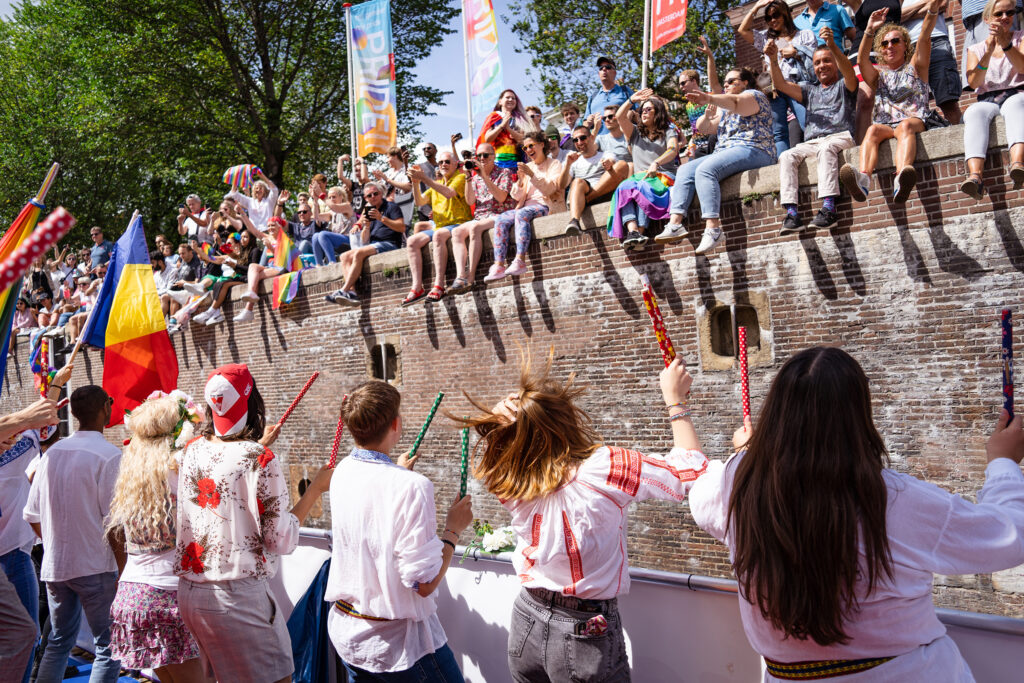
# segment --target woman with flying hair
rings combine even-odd
[[[107,524],[108,528],[124,537],[128,556],[111,609],[111,656],[128,669],[153,669],[160,681],[204,681],[197,644],[181,619],[177,600],[178,578],[174,572],[175,540],[175,510],[177,502],[178,470],[175,455],[192,436],[193,424],[199,422],[199,415],[190,398],[178,391],[166,396],[160,393],[140,404],[125,420],[131,439],[124,448]]]
[[[660,382],[675,446],[667,456],[651,455],[602,444],[587,415],[576,403],[584,390],[574,386],[572,376],[564,385],[550,376],[550,358],[544,371],[535,374],[524,361],[518,389],[489,410],[474,402],[483,414],[465,421],[481,435],[473,473],[509,512],[519,541],[512,561],[523,587],[514,605],[508,645],[509,668],[515,681],[630,681],[630,673],[616,597],[628,591],[630,581],[626,551],[627,510],[631,502],[654,498],[682,502],[693,481],[704,472],[707,464],[689,416],[687,398],[692,379],[678,359],[661,373]]]
[[[772,383],[752,434],[749,421],[733,435],[737,453],[725,463],[714,461],[690,493],[690,509],[698,526],[728,545],[740,592],[740,612],[748,639],[767,664],[764,681],[828,678],[862,681],[973,681],[972,673],[936,615],[932,599],[933,575],[988,573],[1024,564],[1024,478],[1018,465],[1024,455],[1024,435],[1019,414],[1011,421],[1004,410],[987,444],[986,480],[974,503],[889,467],[886,447],[873,422],[869,382],[856,360],[840,349],[815,346],[788,359]]]
[[[477,147],[485,142],[491,144],[495,150],[495,166],[509,169],[515,180],[519,161],[523,161],[521,145],[527,133],[540,131],[539,126],[527,116],[518,95],[512,89],[506,89],[500,95],[491,113],[485,118],[477,142]]]

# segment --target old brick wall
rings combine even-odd
[[[770,194],[778,179],[772,166],[724,183],[726,244],[708,257],[694,257],[700,227],[682,244],[627,255],[599,229],[573,237],[560,236],[564,216],[538,221],[529,274],[432,305],[398,306],[410,283],[401,252],[380,256],[360,285],[363,306],[352,310],[324,302],[323,295],[338,285],[335,269],[308,270],[303,290],[293,304],[276,313],[262,300],[253,323],[230,323],[238,303],[228,306],[229,322],[213,328],[198,327],[173,337],[181,368],[180,387],[198,397],[208,371],[226,362],[248,362],[275,420],[314,369],[323,374],[289,422],[275,448],[294,487],[327,459],[341,395],[368,378],[369,348],[383,340],[399,348],[407,446],[439,389],[448,394],[441,407],[461,416],[471,409],[461,392],[493,402],[515,386],[521,351],[538,360],[552,347],[558,377],[574,372],[590,389],[582,403],[607,443],[653,451],[669,448],[672,439],[655,379],[662,363],[639,292],[639,275],[648,274],[659,298],[673,342],[694,373],[693,416],[708,455],[724,458],[741,410],[735,365],[719,371],[697,331],[708,310],[721,303],[761,302],[762,352],[749,373],[754,414],[775,371],[790,354],[813,344],[840,344],[861,361],[871,380],[876,421],[890,449],[894,467],[970,497],[982,486],[984,465],[983,444],[999,409],[998,308],[1015,304],[1024,282],[1024,192],[1011,191],[999,165],[1006,155],[990,155],[989,197],[977,204],[956,191],[964,169],[950,131],[923,134],[919,165],[922,181],[905,208],[896,207],[877,190],[866,205],[841,201],[837,228],[778,238],[783,213]],[[630,560],[638,566],[727,577],[727,552],[694,526],[685,504],[642,503],[630,515]],[[939,605],[1024,617],[1019,575],[938,577],[935,592]],[[440,414],[423,446],[419,470],[435,482],[439,519],[457,490],[459,435]],[[24,343],[9,366],[0,410],[24,405],[32,392]],[[100,352],[85,351],[77,365],[73,385],[102,381]],[[498,503],[473,482],[476,516],[499,523],[507,519]],[[308,523],[327,527],[330,504],[326,501]],[[800,199],[810,219],[813,190],[808,186]],[[891,196],[891,171],[882,171],[881,187]],[[601,223],[599,206],[587,224]],[[485,254],[481,275],[491,262]]]

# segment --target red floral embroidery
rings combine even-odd
[[[273,452],[265,448],[261,455],[258,458],[258,463],[261,468],[265,468],[274,457]]]
[[[196,499],[196,504],[200,507],[208,507],[216,509],[220,501],[220,494],[216,489],[216,485],[212,478],[205,478],[197,481],[197,487],[199,492]]]
[[[183,570],[189,571],[193,573],[202,573],[206,570],[201,558],[206,548],[195,542],[191,542],[185,549],[183,553],[181,566]]]
[[[257,499],[258,512],[261,517],[264,514],[265,510],[265,506],[262,500]]]

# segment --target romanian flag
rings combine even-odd
[[[111,425],[121,424],[125,410],[132,410],[157,389],[168,393],[177,388],[178,362],[167,332],[148,254],[141,217],[136,216],[115,246],[94,312],[83,335],[85,342],[104,349],[103,387],[114,400]]]
[[[296,296],[300,282],[300,272],[303,268],[300,252],[283,228],[278,231],[277,240],[277,246],[274,253],[273,266],[280,268],[287,272],[274,278],[272,284],[272,308],[276,310],[283,304],[291,303]]]

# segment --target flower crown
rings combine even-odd
[[[172,440],[172,450],[176,450],[184,447],[194,434],[195,426],[201,423],[202,419],[201,410],[189,395],[176,389],[169,393],[158,390],[151,393],[145,400],[167,397],[176,399],[178,403],[178,420],[172,430],[165,436],[170,436]],[[131,416],[131,411],[125,410],[125,422],[127,427]]]

